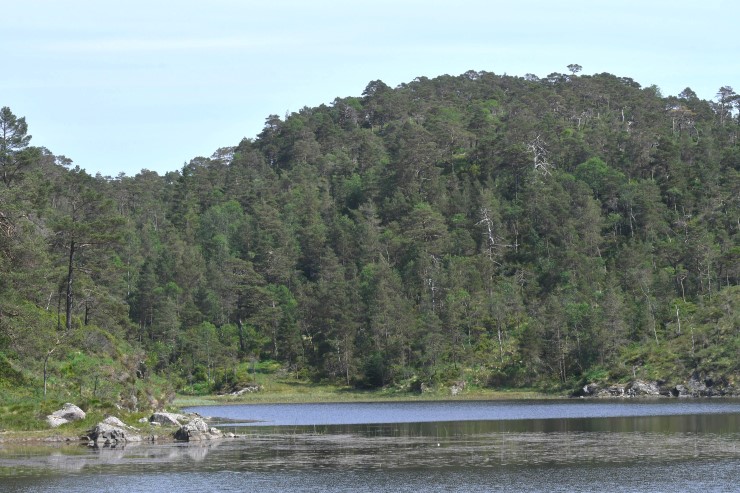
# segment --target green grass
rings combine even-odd
[[[496,390],[481,388],[470,388],[455,396],[451,395],[449,388],[439,387],[428,392],[418,393],[396,388],[389,388],[373,390],[365,390],[325,383],[314,383],[297,380],[276,378],[272,375],[258,375],[256,383],[262,386],[262,390],[252,393],[246,393],[240,396],[224,395],[195,396],[185,395],[178,395],[173,404],[178,407],[242,403],[305,403],[330,402],[414,401],[453,400],[476,400],[531,399],[551,398],[554,396],[531,390]]]
[[[93,402],[80,402],[76,403],[86,412],[86,417],[82,420],[65,424],[55,428],[50,428],[46,420],[46,416],[61,408],[65,402],[54,399],[20,398],[15,400],[7,399],[0,404],[0,439],[42,439],[50,436],[75,439],[85,434],[108,415],[114,415],[130,426],[141,427],[137,419],[150,416],[151,412],[129,412],[118,410],[114,406]]]

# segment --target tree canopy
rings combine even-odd
[[[0,115],[0,161],[5,186],[0,195],[0,353],[15,366],[32,375],[63,332],[73,333],[54,356],[59,380],[78,352],[129,368],[130,383],[115,399],[136,394],[137,381],[159,375],[190,391],[229,390],[239,382],[234,367],[272,360],[294,375],[363,387],[400,386],[463,380],[482,386],[572,388],[596,377],[615,381],[637,376],[679,382],[697,373],[736,382],[740,358],[738,209],[740,158],[738,99],[729,85],[720,88],[716,101],[701,101],[689,87],[676,97],[611,74],[581,75],[581,66],[572,63],[569,74],[517,77],[471,71],[459,76],[421,77],[392,89],[380,80],[370,82],[360,97],[336,98],[332,103],[268,118],[260,135],[191,162],[164,177],[146,169],[131,177],[92,177],[45,150],[30,151],[26,122],[4,107]]]

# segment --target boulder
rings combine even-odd
[[[196,417],[187,424],[183,425],[175,432],[174,437],[176,440],[185,441],[199,441],[217,439],[224,437],[221,431],[214,427],[209,427],[205,420],[199,417]]]
[[[47,416],[47,421],[50,427],[54,428],[69,422],[85,419],[86,413],[77,406],[70,403],[65,403],[63,407],[60,409]]]
[[[179,427],[183,424],[181,422],[187,421],[188,419],[185,415],[173,413],[161,412],[155,412],[148,420],[153,423],[158,423],[162,425],[169,426],[175,426]]]
[[[129,442],[137,442],[142,441],[141,436],[136,433],[132,428],[125,425],[121,427],[103,422],[99,422],[94,429],[89,431],[88,436],[91,446],[99,446],[103,445],[113,446]]]

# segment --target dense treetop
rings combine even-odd
[[[57,391],[96,392],[113,400],[141,399],[148,379],[165,376],[174,386],[203,391],[228,390],[245,378],[239,369],[249,362],[272,360],[294,375],[370,387],[463,381],[482,386],[573,387],[589,379],[616,380],[638,377],[680,382],[697,373],[731,381],[737,379],[740,349],[739,274],[740,125],[737,96],[729,85],[720,88],[715,101],[700,100],[689,87],[675,97],[614,74],[582,75],[575,64],[569,74],[517,77],[470,71],[459,76],[421,77],[395,88],[372,80],[362,94],[284,116],[270,115],[258,137],[194,160],[164,176],[143,169],[137,176],[92,177],[46,149],[30,147],[25,120],[3,107],[0,155],[4,184],[0,193],[0,349],[0,382],[20,379],[33,386],[46,359]],[[99,383],[125,368],[118,382]]]

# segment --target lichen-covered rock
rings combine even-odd
[[[209,427],[207,423],[202,418],[196,417],[188,423],[182,426],[175,432],[174,437],[176,440],[185,441],[199,441],[223,438],[223,435],[221,431],[214,427]]]
[[[47,416],[47,421],[51,428],[55,428],[66,423],[84,419],[87,414],[77,406],[71,403],[65,403],[63,407],[60,409]]]

